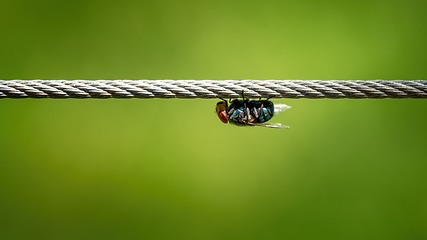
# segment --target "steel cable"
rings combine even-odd
[[[427,98],[427,80],[0,80],[0,98],[215,98],[219,97],[226,98],[241,98],[243,93],[245,97],[252,98]]]

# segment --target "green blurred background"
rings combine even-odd
[[[216,100],[148,99],[64,100],[32,99],[1,99],[0,104],[0,239],[427,239],[427,159],[426,154],[427,100],[298,100],[278,99],[273,102],[291,105],[290,109],[272,120],[292,127],[286,130],[236,127],[222,124],[214,113]],[[186,1],[0,0],[0,79],[427,79],[426,56],[427,17],[425,1],[333,1]]]

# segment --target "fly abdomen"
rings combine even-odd
[[[253,100],[248,103],[251,107],[252,111],[251,111],[254,116],[257,120],[258,123],[261,123],[269,121],[273,116],[274,114],[274,105],[271,101],[265,100]]]
[[[268,121],[272,118],[273,114],[266,107],[263,107],[261,110],[261,114],[259,115],[258,122],[261,123]]]

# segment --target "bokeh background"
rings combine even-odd
[[[65,100],[33,99],[1,99],[0,104],[0,239],[418,239],[427,239],[427,159],[426,154],[427,100],[340,100],[278,99],[273,102],[291,105],[290,109],[272,120],[292,127],[286,130],[236,127],[222,124],[214,113],[216,100],[148,99]],[[362,1],[314,0],[292,1],[188,1],[0,0],[0,79],[357,79],[427,79],[426,56],[427,17],[425,1],[394,1],[376,0]]]

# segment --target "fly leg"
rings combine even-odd
[[[259,117],[259,113],[257,111],[256,107],[253,108],[254,116],[257,120]]]
[[[244,116],[245,114],[244,121],[246,123],[248,123],[250,118],[249,115],[249,109],[247,107],[246,101],[244,101]]]
[[[263,113],[263,106],[264,108],[263,104],[263,102],[260,107],[260,109],[259,116],[257,117],[261,117],[261,116]],[[259,121],[259,118],[257,118],[258,119]],[[265,115],[265,114],[264,113],[264,115]]]
[[[226,113],[230,116],[232,116],[232,114],[233,114],[235,110],[234,109],[230,109],[228,113]]]
[[[217,98],[222,99],[220,100],[226,101],[224,98],[217,96]],[[231,102],[231,101],[230,100],[230,102]]]

